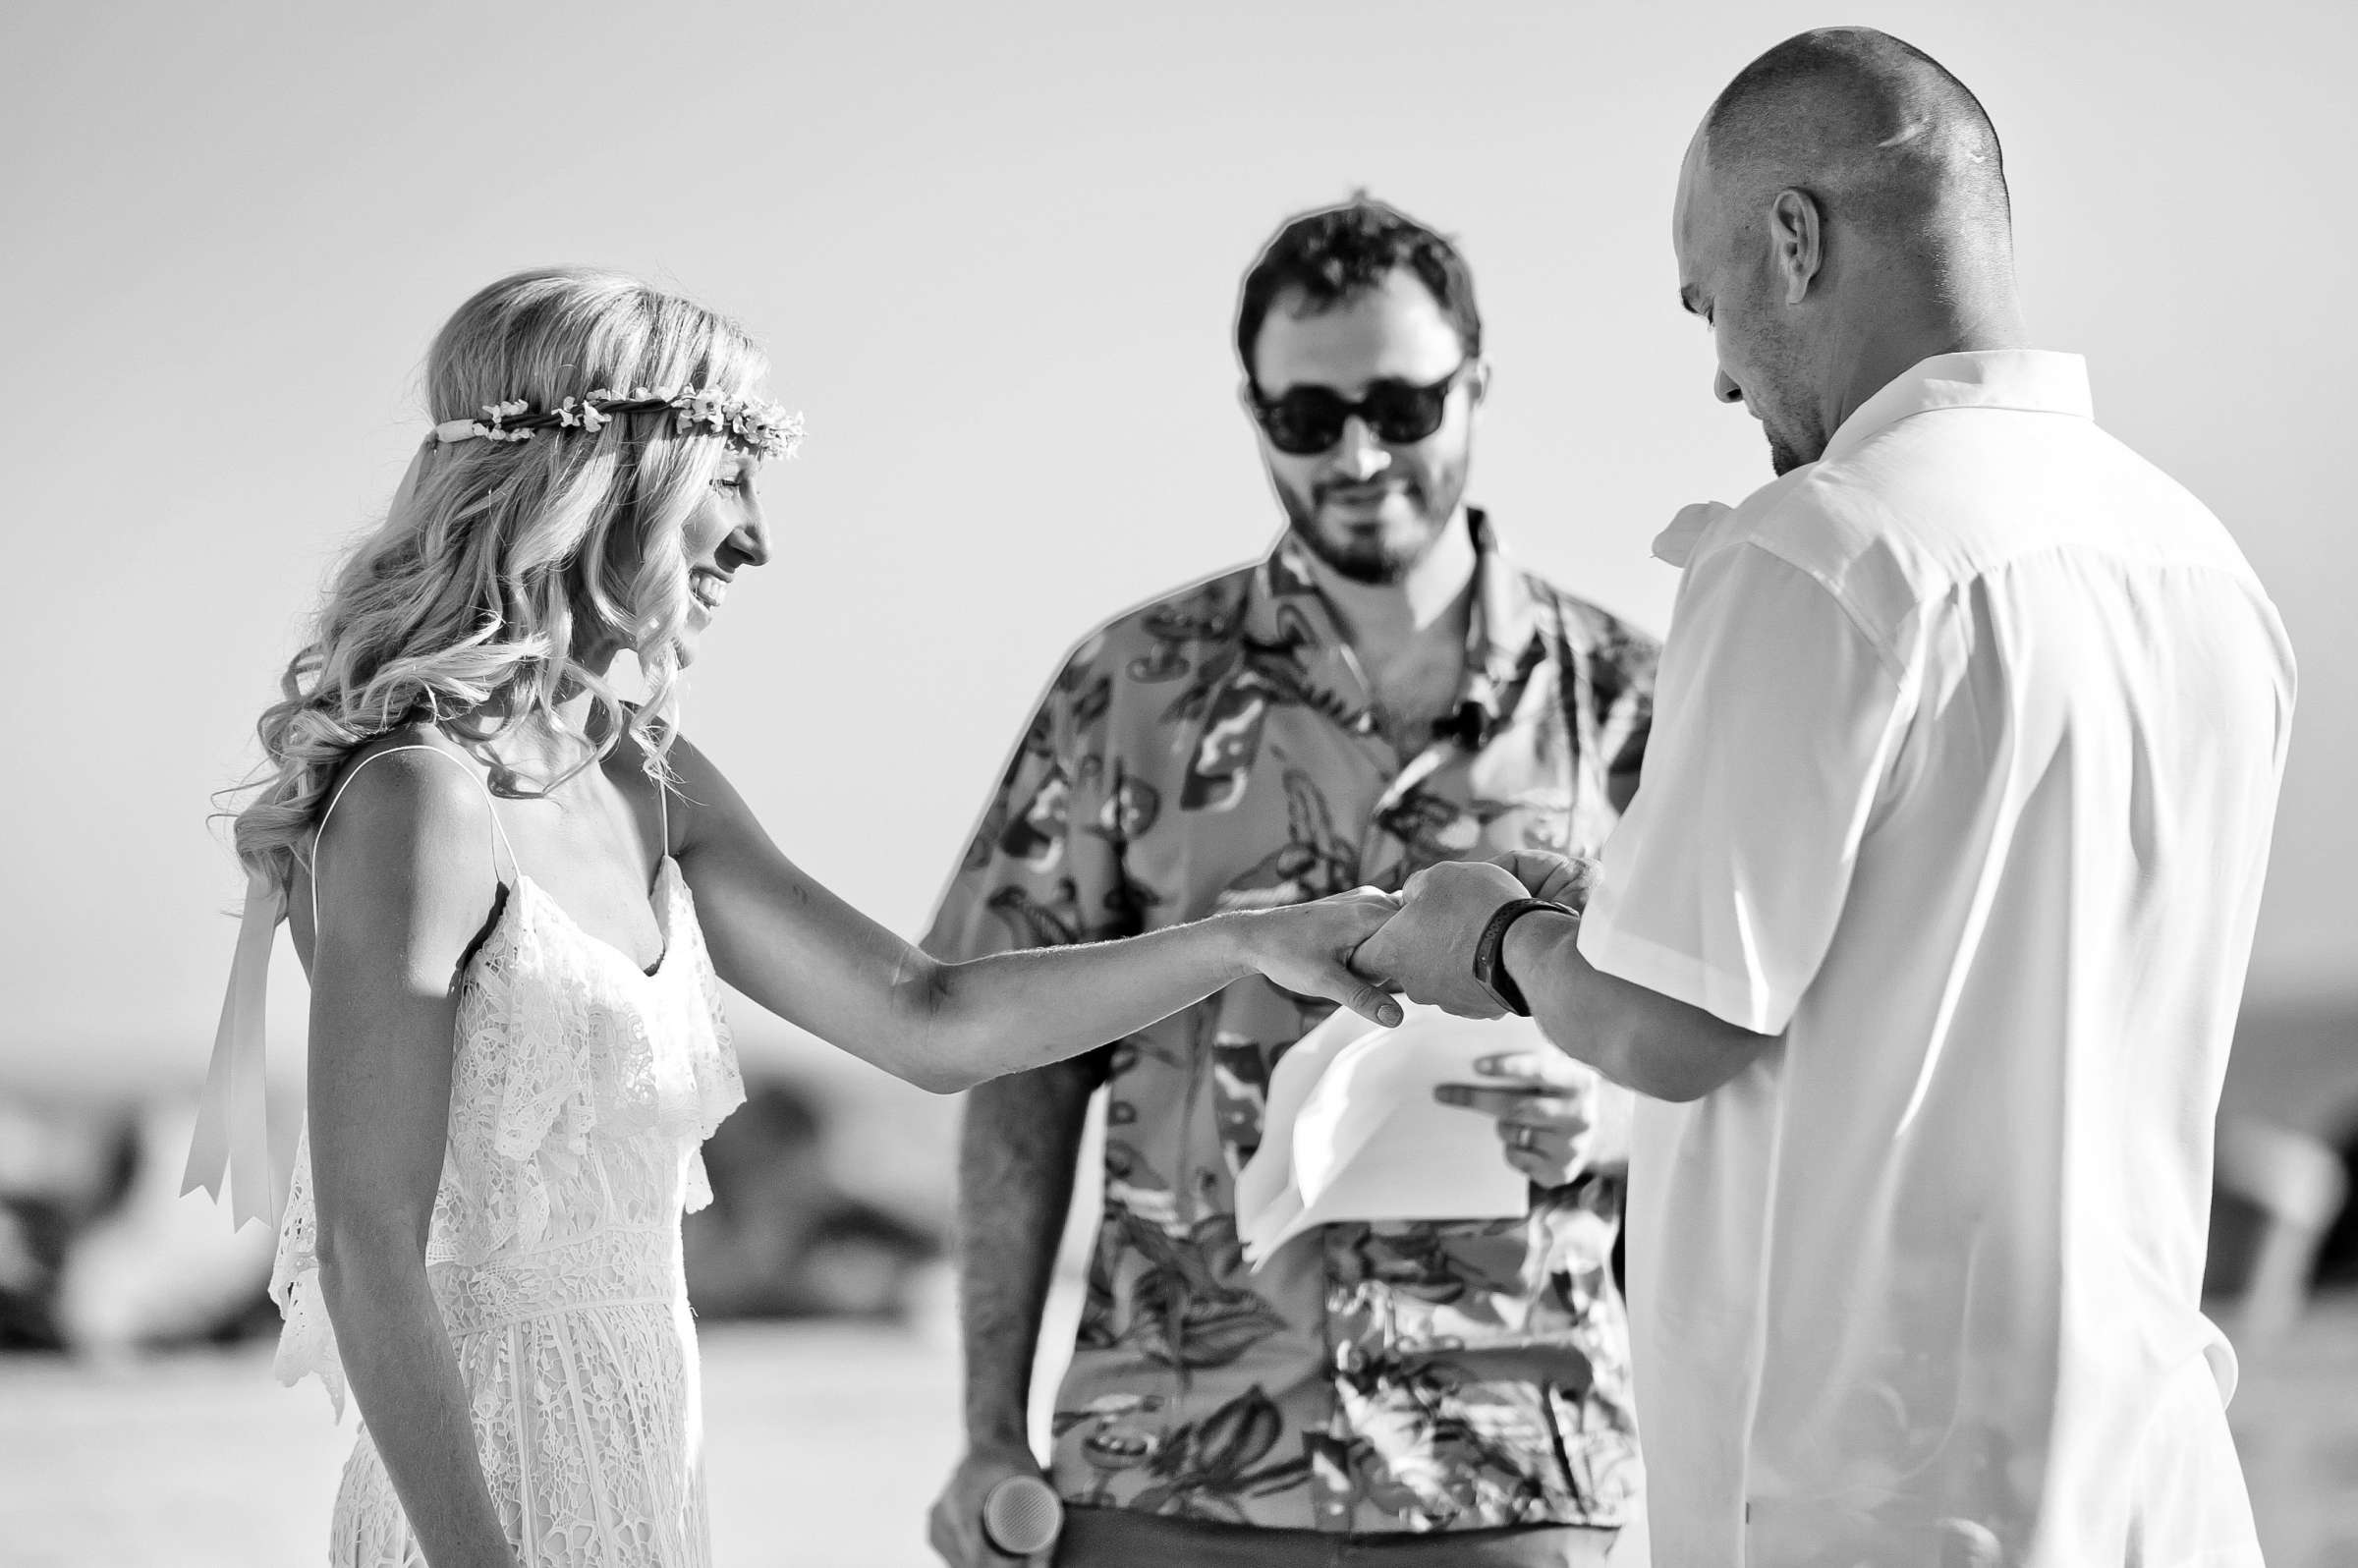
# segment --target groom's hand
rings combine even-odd
[[[1543,851],[1524,849],[1508,852],[1496,858],[1496,864],[1515,876],[1529,896],[1550,900],[1577,911],[1585,909],[1598,869],[1597,861],[1569,858]]]
[[[1358,972],[1394,985],[1414,999],[1463,1017],[1491,1018],[1503,1016],[1504,1008],[1475,978],[1472,967],[1476,944],[1489,917],[1508,901],[1528,896],[1525,884],[1504,867],[1484,863],[1446,863],[1416,873],[1404,886],[1400,911],[1359,948],[1353,966]]]
[[[970,1448],[933,1504],[928,1519],[928,1541],[948,1568],[1012,1568],[1019,1564],[1046,1568],[1054,1548],[1026,1558],[1001,1552],[989,1541],[982,1525],[983,1504],[992,1487],[1007,1478],[1020,1475],[1041,1477],[1041,1469],[1029,1447],[1020,1449]]]

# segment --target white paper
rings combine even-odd
[[[1288,1240],[1320,1224],[1342,1221],[1515,1218],[1529,1212],[1529,1180],[1506,1162],[1493,1118],[1432,1099],[1437,1084],[1486,1082],[1473,1066],[1483,1056],[1554,1050],[1529,1019],[1465,1020],[1423,1005],[1404,1003],[1404,1022],[1389,1031],[1340,1010],[1280,1056],[1267,1089],[1262,1144],[1236,1181],[1239,1233],[1248,1261],[1258,1268]]]

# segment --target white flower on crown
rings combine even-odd
[[[690,386],[636,387],[628,396],[602,386],[578,399],[570,395],[536,415],[529,399],[517,398],[481,405],[482,420],[447,421],[435,428],[434,437],[440,443],[476,438],[504,444],[531,440],[540,428],[581,429],[593,434],[614,419],[613,407],[635,413],[638,405],[670,409],[675,432],[689,434],[702,430],[724,436],[766,458],[792,457],[805,431],[801,416],[756,397],[725,394],[717,388]],[[509,420],[525,420],[525,428],[509,428]]]
[[[752,398],[735,400],[729,429],[740,440],[766,458],[783,458],[792,456],[805,431],[800,415],[788,413],[781,405]]]
[[[473,425],[474,433],[488,440],[503,442],[518,442],[531,439],[532,430],[509,430],[503,427],[506,418],[527,414],[530,408],[529,400],[513,399],[482,405],[482,412],[488,419],[488,424],[478,421]]]
[[[611,421],[611,416],[596,408],[590,400],[604,394],[593,392],[587,398],[578,400],[569,395],[555,408],[550,411],[561,428],[579,428],[593,435],[605,424]]]

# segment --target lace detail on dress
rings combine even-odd
[[[278,1237],[268,1294],[282,1314],[283,1325],[273,1362],[273,1373],[282,1384],[292,1386],[307,1375],[318,1375],[330,1399],[335,1418],[340,1423],[344,1408],[345,1381],[330,1320],[318,1295],[315,1206],[311,1196],[307,1124],[300,1132],[287,1204]]]
[[[651,977],[582,930],[527,877],[521,876],[467,976],[458,1010],[447,1149],[427,1241],[428,1277],[469,1391],[479,1459],[521,1561],[549,1568],[705,1562],[695,1348],[680,1255],[679,1215],[710,1200],[699,1146],[745,1097],[719,994],[685,882],[667,858],[653,893],[666,952]],[[315,1216],[307,1131],[300,1144],[270,1289],[286,1319],[274,1368],[283,1382],[318,1374],[341,1418],[344,1379],[332,1328],[318,1297]],[[365,1428],[336,1501],[333,1562],[393,1565],[422,1562]]]

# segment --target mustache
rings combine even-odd
[[[1412,476],[1362,481],[1331,479],[1315,481],[1311,492],[1314,503],[1322,506],[1339,495],[1349,493],[1376,493],[1396,484],[1404,497],[1417,504],[1422,504],[1426,498],[1424,485]]]

